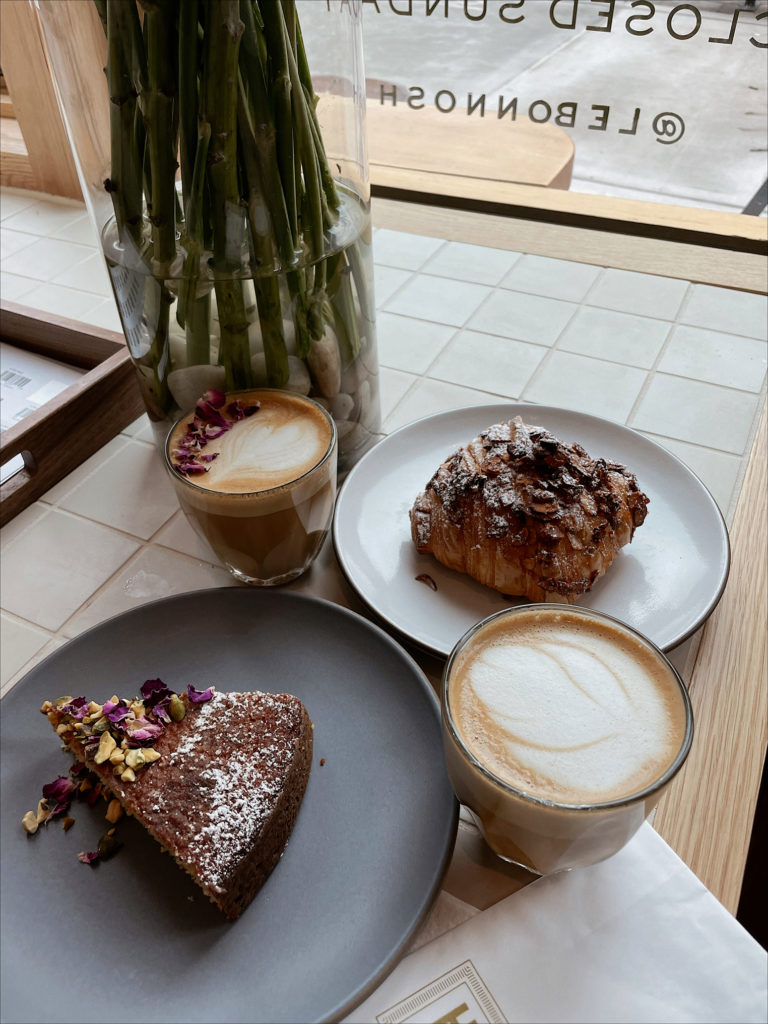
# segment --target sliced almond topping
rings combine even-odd
[[[38,828],[38,821],[34,811],[30,810],[22,817],[22,825],[29,835],[34,834]]]
[[[123,809],[120,801],[116,799],[112,799],[109,803],[106,814],[106,819],[111,823],[115,823],[123,816]]]

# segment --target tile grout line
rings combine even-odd
[[[575,303],[575,310],[551,344],[547,347],[548,351],[539,363],[520,392],[520,399],[524,400],[525,393],[529,391],[536,381],[543,373],[546,367],[551,363],[556,351],[566,351],[559,348],[559,344],[565,332],[585,305],[588,296],[605,274],[606,268],[601,266],[600,271],[579,302]]]

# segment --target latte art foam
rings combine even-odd
[[[233,494],[267,490],[297,480],[315,466],[327,452],[331,439],[330,427],[320,412],[308,408],[307,403],[299,402],[290,395],[262,392],[258,394],[260,405],[256,412],[233,423],[229,430],[205,445],[205,456],[216,456],[209,461],[207,471],[192,478],[195,485],[214,491]],[[172,438],[171,450],[175,442]]]
[[[564,611],[549,615],[536,612],[516,616],[514,622],[491,623],[477,634],[454,669],[450,694],[452,716],[466,746],[483,765],[508,784],[543,798],[566,804],[599,803],[623,798],[641,790],[661,777],[681,750],[685,731],[685,710],[676,683],[660,659],[629,632]]]

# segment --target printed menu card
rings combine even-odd
[[[538,880],[407,955],[374,993],[345,1020],[352,1022],[440,1022],[456,1024],[475,1022],[643,1022],[719,1022],[765,1022],[768,1011],[768,954],[719,903],[647,822],[624,849],[603,863]]]

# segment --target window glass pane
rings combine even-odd
[[[310,0],[303,18],[311,65],[320,95],[336,75],[323,48],[323,23],[351,6],[362,10],[368,102],[370,156],[374,183],[379,162],[427,171],[437,193],[444,177],[457,174],[474,178],[477,195],[483,195],[483,182],[506,181],[566,188],[573,192],[643,200],[719,211],[760,213],[766,175],[766,49],[768,42],[768,8],[764,2],[711,0],[682,3],[665,0],[403,0]]]

